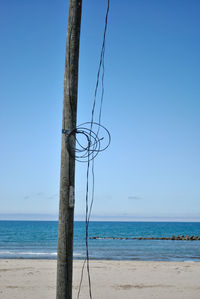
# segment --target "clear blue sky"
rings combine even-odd
[[[196,0],[111,0],[105,60],[105,93],[102,122],[111,131],[112,141],[110,148],[96,159],[96,194],[93,212],[93,219],[110,220],[200,220],[200,62],[200,2]],[[62,103],[68,1],[34,0],[3,0],[0,5],[0,33],[1,37],[0,58],[1,105],[0,114],[0,137],[1,141],[0,170],[0,208],[1,218],[21,218],[56,219],[58,212]],[[83,5],[80,51],[78,114],[78,123],[90,120],[90,116],[103,31],[106,6],[106,0],[84,0]],[[76,163],[76,219],[80,219],[84,213],[85,187],[85,165]]]

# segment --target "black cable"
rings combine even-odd
[[[88,157],[89,161],[93,160],[98,154],[106,149],[110,144],[111,140],[111,136],[108,130],[103,126],[98,123],[94,122],[87,122],[78,126],[70,131],[63,130],[66,136],[66,143],[69,154],[75,158],[78,162],[84,162],[88,163]],[[91,125],[94,128],[91,131]],[[75,139],[76,143],[75,145],[74,140]],[[79,138],[82,137],[82,139]]]

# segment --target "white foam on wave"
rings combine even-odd
[[[41,252],[25,251],[17,251],[3,250],[5,251],[0,251],[0,256],[5,255],[14,256],[18,257],[19,256],[57,256],[57,252]],[[82,253],[78,252],[74,252],[73,255],[75,257],[82,257],[85,255]]]
[[[17,251],[0,251],[0,255],[13,255],[17,256],[22,255],[38,255],[36,256],[41,255],[56,256],[57,254],[57,252],[35,252],[27,251],[29,252]]]
[[[85,256],[81,253],[76,252],[72,254],[74,255],[72,256],[76,257],[81,256],[79,257],[83,256]]]

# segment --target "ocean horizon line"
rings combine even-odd
[[[200,220],[194,219],[137,219],[133,220],[127,219],[128,220],[122,219],[114,219],[116,220],[110,219],[92,219],[94,220],[90,220],[90,222],[119,222],[130,223],[134,222],[139,223],[139,222],[144,223],[167,223],[200,223]],[[35,219],[19,218],[21,219],[15,218],[1,218],[0,216],[0,222],[7,221],[26,222],[59,222],[59,220],[57,219]],[[83,219],[74,219],[74,222],[83,222],[84,224],[85,220]]]
[[[95,213],[91,215],[91,221],[98,222],[200,222],[200,213],[185,213],[180,214],[176,213],[160,214],[161,215],[151,214],[130,214],[126,213],[120,214],[95,214]],[[7,221],[5,220],[12,221],[58,221],[59,217],[58,218],[58,213],[31,213],[27,212],[23,213],[18,213],[0,212],[0,220]],[[85,214],[76,214],[75,212],[74,221],[80,221],[85,222]]]

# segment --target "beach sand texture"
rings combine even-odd
[[[180,298],[195,299],[200,298],[200,262],[154,262],[132,261],[110,261],[101,260],[99,261],[90,261],[93,298],[96,299],[126,299],[141,298],[146,299],[152,298],[167,299]],[[0,260],[0,299],[9,299],[13,298],[18,299],[55,299],[56,289],[56,260],[13,260]],[[74,269],[73,298],[76,298],[83,261],[76,261],[74,263]],[[84,299],[89,298],[88,289],[87,274],[85,270],[83,283],[80,298]]]

